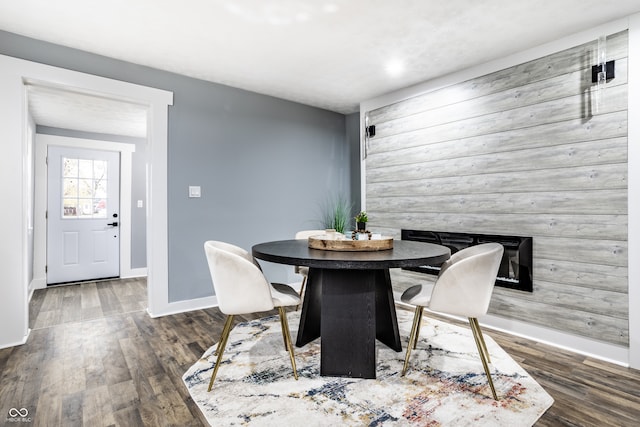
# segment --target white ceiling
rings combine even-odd
[[[298,102],[342,113],[356,112],[360,102],[389,92],[530,48],[640,11],[640,0],[448,0],[147,0],[0,0],[0,29],[11,32],[127,61]]]
[[[83,93],[74,92],[54,87],[49,87],[36,84],[28,84],[27,89],[30,112],[36,124],[46,126],[102,134],[118,135],[145,138],[147,133],[147,107],[145,106]]]

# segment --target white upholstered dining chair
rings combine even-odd
[[[302,275],[302,282],[299,295],[302,299],[304,290],[306,284],[309,271],[309,267],[303,266],[294,266],[294,273]],[[298,231],[295,235],[295,239],[307,239],[312,236],[321,235],[325,234],[325,230],[304,230]],[[296,306],[296,311],[298,308]]]
[[[452,255],[449,260],[442,264],[440,273],[432,290],[422,285],[416,285],[406,290],[401,297],[402,302],[416,306],[412,327],[403,368],[401,376],[405,376],[412,348],[416,348],[419,335],[423,311],[425,307],[435,312],[467,317],[473,334],[480,357],[494,399],[498,400],[489,369],[490,357],[477,318],[487,313],[492,293],[504,250],[503,246],[497,243],[485,243],[460,250]]]
[[[215,367],[209,384],[208,391],[212,389],[232,326],[233,319],[235,315],[267,311],[278,308],[285,347],[289,355],[295,379],[298,379],[291,337],[284,307],[297,305],[301,302],[299,296],[295,290],[288,285],[271,283],[266,279],[259,266],[252,256],[243,249],[225,242],[213,241],[206,241],[204,247],[212,280],[220,311],[227,315],[222,334],[215,353],[217,357]]]

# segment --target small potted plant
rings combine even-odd
[[[351,212],[352,205],[348,203],[342,195],[338,195],[337,197],[327,200],[322,210],[322,215],[321,222],[324,229],[332,229],[339,233],[344,233],[349,224],[349,216]]]
[[[366,224],[368,220],[368,217],[366,211],[362,211],[355,216],[356,226],[357,231],[365,231],[366,229]]]

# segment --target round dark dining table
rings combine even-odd
[[[255,258],[265,261],[289,265],[310,267],[306,287],[296,342],[296,346],[301,347],[320,337],[321,341],[321,375],[363,378],[376,378],[375,339],[396,351],[402,352],[389,269],[441,264],[450,257],[450,249],[444,246],[414,241],[394,240],[392,249],[373,251],[335,251],[309,248],[307,239],[266,242],[253,246],[252,253]]]

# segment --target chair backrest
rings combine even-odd
[[[257,266],[261,271],[261,267],[253,256],[247,251],[242,248],[232,244],[220,241],[211,241],[215,246],[219,248],[240,256],[248,260]]]
[[[433,288],[429,305],[431,310],[467,317],[478,317],[487,313],[498,271],[502,258],[504,250],[503,246],[497,243],[486,243],[466,248],[453,254],[451,258],[442,265],[440,274]]]
[[[204,245],[205,252],[215,292],[220,309],[224,314],[231,315],[267,311],[274,308],[271,292],[271,286],[260,269],[254,262],[251,256],[241,248],[224,242],[214,241],[207,241]]]

